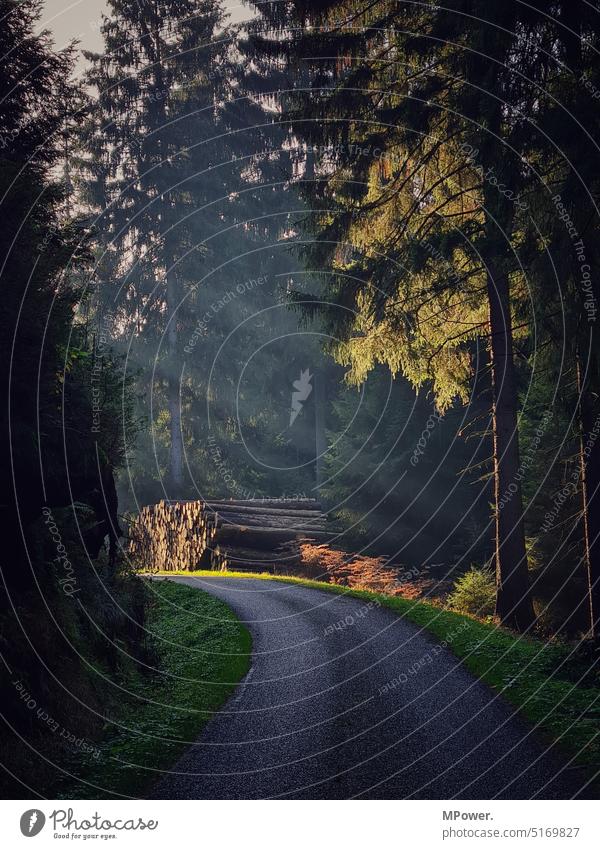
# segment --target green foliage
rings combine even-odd
[[[581,554],[587,565],[589,586],[600,586],[600,549],[585,543],[583,529],[599,523],[598,500],[589,496],[599,486],[597,446],[585,456],[573,437],[589,440],[599,413],[599,346],[594,325],[600,293],[590,271],[598,261],[598,151],[595,143],[600,117],[592,94],[599,89],[597,11],[588,4],[567,0],[553,4],[551,15],[535,5],[458,0],[449,7],[432,3],[353,3],[350,26],[346,4],[334,1],[255,5],[261,17],[254,27],[255,49],[293,73],[304,65],[303,84],[280,100],[286,118],[305,147],[305,193],[310,199],[306,252],[314,266],[325,269],[326,306],[320,309],[335,331],[334,355],[359,385],[381,363],[408,379],[413,386],[430,388],[440,411],[450,410],[457,398],[466,403],[472,388],[488,402],[496,433],[495,477],[500,616],[520,629],[531,624],[517,439],[501,442],[517,428],[517,389],[533,381],[547,408],[564,405],[553,430],[559,445],[550,468],[527,476],[542,480],[541,504],[555,501],[557,478],[563,477],[578,450],[590,485],[575,487],[568,509],[543,543],[550,570]],[[536,404],[523,408],[520,423],[523,436],[543,411]],[[535,521],[536,506],[527,515],[529,536],[536,536]],[[576,522],[573,510],[579,499],[583,521]],[[507,501],[499,501],[510,486],[515,489]],[[310,311],[320,311],[316,297]]]
[[[135,434],[130,385],[122,377],[122,365],[107,345],[94,345],[84,320],[82,274],[89,257],[86,226],[73,216],[69,181],[59,179],[63,155],[70,149],[79,119],[81,92],[71,81],[74,51],[55,52],[47,34],[36,35],[41,2],[1,0],[0,7],[0,207],[3,223],[0,233],[0,388],[4,402],[0,410],[0,517],[3,545],[0,604],[3,710],[2,744],[15,770],[7,793],[19,797],[52,778],[52,758],[62,765],[70,737],[92,741],[99,735],[102,714],[113,696],[106,684],[115,682],[130,659],[147,660],[143,636],[146,597],[140,583],[115,556],[119,529],[114,474],[125,463],[125,445]],[[107,535],[112,543],[110,557],[102,548]],[[35,709],[24,704],[23,693],[29,693]]]
[[[52,797],[62,770],[93,754],[103,733],[105,718],[123,702],[122,682],[152,663],[152,650],[145,637],[147,593],[142,582],[122,564],[113,565],[103,553],[92,565],[83,549],[78,526],[70,509],[54,510],[51,519],[68,554],[59,561],[46,519],[40,519],[28,532],[28,545],[35,573],[26,585],[22,579],[17,593],[11,575],[6,576],[11,592],[11,606],[0,611],[0,646],[4,662],[1,677],[4,725],[0,738],[12,775],[3,773],[0,782],[4,798],[22,798],[25,788]]]
[[[480,568],[472,566],[470,570],[456,580],[452,591],[447,598],[447,604],[451,609],[464,614],[470,614],[482,618],[493,615],[495,606],[495,597],[496,591],[494,575],[488,568]]]

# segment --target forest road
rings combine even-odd
[[[154,787],[150,798],[197,799],[307,798],[312,799],[382,798],[391,799],[488,799],[571,798],[586,780],[533,734],[511,707],[463,668],[458,660],[425,632],[373,603],[289,584],[253,579],[172,577],[175,581],[204,589],[226,602],[249,628],[253,638],[252,668],[222,710],[213,717],[198,739]]]

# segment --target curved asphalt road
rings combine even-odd
[[[530,733],[530,729],[515,716],[511,707],[462,668],[454,656],[413,625],[368,602],[287,584],[252,579],[182,578],[171,579],[205,589],[225,601],[250,628],[254,645],[251,671],[222,710],[214,717],[196,742],[154,788],[152,798],[203,799],[234,798],[242,799],[281,798],[342,799],[355,798],[420,799],[571,798],[586,781],[578,770],[570,768]]]

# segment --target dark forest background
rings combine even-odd
[[[597,338],[600,45],[594,11],[578,1],[522,4],[455,0],[450,6],[474,22],[467,30],[435,3],[256,3],[249,23],[231,27],[215,0],[110,1],[102,53],[87,55],[89,71],[81,84],[72,79],[76,47],[57,53],[48,34],[35,35],[40,2],[0,0],[0,330],[2,462],[0,485],[3,575],[0,640],[4,662],[6,723],[26,736],[34,734],[34,718],[22,712],[14,680],[43,695],[54,715],[72,714],[70,725],[92,735],[106,699],[97,672],[112,678],[122,673],[122,651],[133,660],[151,656],[144,634],[146,595],[122,549],[129,514],[161,499],[295,497],[320,498],[349,551],[386,555],[397,567],[426,568],[440,579],[455,581],[470,570],[496,589],[496,614],[506,626],[566,640],[595,636],[598,617],[598,437],[600,417]]]

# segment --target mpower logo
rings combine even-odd
[[[30,809],[23,813],[20,820],[20,828],[23,835],[27,837],[33,837],[38,835],[44,827],[46,820],[44,813],[38,809]]]

